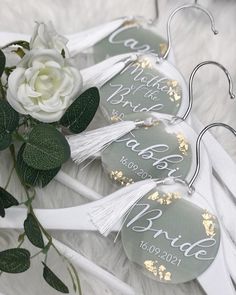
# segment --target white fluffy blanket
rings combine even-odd
[[[56,0],[52,1],[46,0],[35,1],[31,0],[0,0],[0,31],[8,31],[31,34],[35,20],[52,21],[58,32],[63,34],[74,33],[79,31],[123,15],[143,15],[149,18],[154,16],[154,0],[115,0],[111,1],[99,0]],[[199,3],[205,5],[215,15],[216,25],[220,33],[217,37],[213,35],[209,26],[209,20],[199,12],[191,11],[180,12],[173,21],[172,32],[174,48],[177,64],[187,80],[193,68],[202,60],[215,60],[221,62],[230,72],[235,82],[236,80],[236,2],[232,0],[222,1],[200,0]],[[114,245],[111,238],[106,239],[95,233],[81,232],[52,232],[53,236],[64,242],[77,251],[82,253],[98,264],[132,285],[136,290],[137,294],[153,295],[158,294],[162,295],[199,294],[204,293],[196,282],[169,286],[154,282],[142,276],[135,267],[131,265],[125,256],[120,242]],[[228,86],[222,72],[213,66],[207,66],[198,72],[194,85],[194,111],[204,124],[220,121],[230,124],[236,129],[236,103],[228,98]],[[31,270],[21,275],[2,275],[0,279],[0,291],[6,295],[52,295],[57,293],[46,285],[42,278],[42,270],[40,259],[34,259]],[[54,180],[45,190],[39,190],[35,207],[47,208],[72,206],[86,202],[83,198],[70,191]],[[103,173],[99,163],[94,162],[89,169],[79,172],[78,168],[71,163],[65,165],[64,170],[104,195],[108,193],[110,189],[109,185],[104,179]],[[117,294],[114,290],[110,289],[104,284],[78,269],[84,295],[113,295]],[[166,22],[169,12],[179,5],[184,4],[188,0],[159,0],[160,16],[157,29],[165,36],[165,30]],[[219,128],[217,135],[219,140],[232,157],[236,160],[236,140],[227,131]],[[19,232],[11,230],[0,230],[0,250],[15,246]],[[0,153],[0,184],[4,184],[7,178],[10,158],[8,152]],[[68,276],[60,265],[57,255],[52,255],[50,259],[50,265],[60,273],[64,280],[69,282]],[[23,195],[23,191],[14,176],[10,186],[10,191],[20,199]],[[87,172],[91,172],[88,177]]]

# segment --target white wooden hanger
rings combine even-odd
[[[127,61],[122,63],[127,57],[129,62],[133,61],[139,57],[138,52],[130,52],[130,53],[118,55],[96,65],[83,70],[81,72],[84,84],[83,88],[84,90],[90,87],[95,86],[100,87],[117,74],[127,65]],[[188,5],[183,5],[174,10],[170,15],[168,19],[167,28],[168,47],[163,56],[159,58],[154,54],[158,61],[157,67],[160,72],[166,74],[179,82],[182,88],[183,96],[187,97],[187,89],[186,84],[182,76],[176,68],[171,64],[174,64],[174,59],[171,51],[172,45],[170,31],[170,27],[172,19],[179,11],[192,8],[199,10],[208,16],[211,24],[211,28],[214,34],[219,33],[215,28],[214,19],[210,12],[200,5],[194,4],[190,4]],[[81,52],[86,48],[93,46],[97,42],[106,37],[110,33],[121,26],[125,22],[131,18],[125,17],[107,24],[99,26],[90,30],[75,34],[69,37],[68,50],[73,55],[74,48],[76,47],[77,52]],[[3,46],[20,38],[21,39],[29,41],[30,37],[26,35],[17,34],[5,32],[0,32],[0,46]],[[184,110],[180,110],[181,115]],[[122,64],[117,65],[120,61]],[[150,53],[147,57],[151,57]],[[114,70],[110,68],[114,66]]]
[[[96,228],[90,219],[89,214],[92,210],[102,203],[107,202],[113,196],[111,195],[98,201],[75,207],[62,209],[35,209],[35,214],[45,228],[54,229],[91,230],[95,232]],[[233,249],[232,243],[224,232],[224,228],[222,227],[222,231],[221,246],[217,256],[211,267],[198,278],[199,282],[209,295],[222,294],[222,290],[224,290],[226,295],[235,294],[235,290],[231,281],[229,271],[233,272],[233,276],[236,270],[233,262],[227,259],[227,266],[225,260],[228,254],[231,259],[235,253],[235,247],[232,255],[228,253],[228,249]],[[214,198],[212,191],[211,174],[211,166],[209,162],[207,154],[204,148],[202,147],[201,159],[202,169],[200,174],[196,181],[195,190],[205,197],[205,200],[200,199],[197,194],[189,198],[188,200],[211,211],[215,211]],[[23,222],[27,213],[25,209],[13,208],[8,209],[7,215],[1,222],[0,227],[5,228],[22,228]],[[130,190],[130,186],[123,188],[124,194]],[[227,254],[224,258],[223,248],[227,249]],[[118,230],[120,228],[120,224],[118,224],[114,230]]]
[[[90,197],[91,191],[90,193],[86,187],[82,189],[84,189],[84,194],[86,192]],[[96,195],[96,198],[99,198],[99,195],[95,193],[94,195]],[[74,182],[74,187],[78,187],[77,186]],[[65,176],[62,174],[61,177],[62,178]],[[217,294],[216,292],[215,294]],[[15,40],[15,39],[14,38],[14,40]],[[231,162],[232,162],[232,161],[231,160]],[[232,166],[232,165],[231,164],[231,166]],[[64,209],[63,208],[63,210],[64,210]]]
[[[168,47],[162,57],[158,57],[154,54],[148,54],[137,52],[132,54],[123,55],[119,55],[115,57],[107,59],[107,60],[98,64],[83,70],[81,73],[83,77],[84,85],[84,89],[96,85],[100,88],[108,81],[117,75],[130,63],[139,59],[142,60],[146,60],[151,64],[152,69],[156,69],[158,73],[169,79],[177,81],[182,91],[182,98],[181,105],[178,112],[178,116],[182,116],[186,112],[188,97],[188,91],[186,82],[181,74],[178,69],[174,66],[174,62],[173,57],[170,62],[168,58],[171,54],[172,46],[172,42],[170,30],[171,23],[174,17],[179,11],[193,8],[200,11],[205,14],[210,19],[211,29],[214,34],[219,34],[215,27],[214,19],[210,12],[203,7],[199,5],[195,4],[189,4],[187,5],[183,5],[175,9],[169,16],[167,24],[167,31]],[[124,57],[128,59],[125,63],[118,63],[123,61]],[[130,75],[130,85],[132,78]],[[114,66],[118,67],[116,70]],[[104,99],[101,97],[101,101]],[[112,66],[114,69],[111,69]]]
[[[140,16],[126,16],[118,18],[104,24],[73,34],[66,35],[69,41],[67,45],[70,52],[71,56],[75,56],[79,53],[89,51],[92,47],[111,34],[116,32],[124,25],[128,24],[127,29],[140,26],[145,28],[146,27],[148,31],[150,31],[157,35],[155,28],[155,23],[158,17],[157,13],[156,14],[153,20]],[[13,42],[17,40],[21,40],[30,41],[30,36],[26,34],[15,33],[5,32],[0,32],[0,46],[3,46],[9,43]],[[136,48],[127,47],[127,52],[135,52],[139,50],[135,47]],[[173,62],[173,55],[171,52],[168,58]],[[156,11],[157,12],[157,4],[156,0],[154,1]],[[145,44],[140,44],[141,46]],[[115,46],[115,44],[112,45]]]
[[[236,174],[236,165],[225,151],[217,140],[207,131],[202,141],[209,147],[214,146],[214,148],[209,155],[212,160],[214,170],[219,176],[224,184],[232,194],[232,196],[236,198],[236,184],[234,178]],[[193,79],[197,71],[203,66],[208,64],[212,64],[217,66],[221,68],[225,73],[227,77],[229,84],[229,94],[231,98],[234,98],[232,80],[227,70],[220,64],[216,62],[210,61],[205,61],[196,66],[192,72],[189,83],[189,106],[186,111],[183,117],[184,121],[187,117],[187,122],[196,130],[199,132],[203,127],[202,125],[196,117],[191,115],[189,118],[188,116],[192,107],[193,101]],[[69,185],[74,191],[78,187],[76,181],[67,176],[63,172],[59,172],[63,174],[58,174],[59,181],[65,185]],[[94,200],[98,198],[91,191],[86,194]],[[227,167],[227,171],[221,168],[225,166]]]
[[[111,65],[115,63],[113,62],[117,62],[117,65],[120,64],[121,68],[124,68],[127,61],[130,62],[130,60],[135,60],[135,56],[134,53],[132,57],[127,55],[120,56],[114,57],[108,60],[96,65],[91,68],[83,71],[83,76],[87,78],[83,79],[86,81],[91,80],[86,84],[91,86],[96,84],[100,86],[100,87],[112,77],[109,73],[108,76],[106,69],[111,67]],[[172,19],[177,12],[183,9],[190,8],[194,7],[201,10],[207,14],[211,20],[211,24],[213,32],[216,32],[214,24],[214,20],[212,16],[203,8],[197,5],[185,5],[180,7],[173,11],[169,18],[167,27],[168,43],[169,45],[165,57],[168,56],[168,51],[169,53],[171,47],[170,24]],[[60,182],[66,185],[71,185],[71,187],[79,193],[85,194],[84,188],[81,192],[77,189],[76,182],[68,176],[64,174],[64,173],[60,171],[56,178]],[[181,83],[183,90],[184,102],[179,114],[177,115],[181,116],[186,113],[186,110],[188,107],[186,103],[188,99],[186,99],[187,95],[187,87],[184,79],[180,76]],[[179,72],[175,72],[175,68],[169,66],[168,62],[162,60],[161,65],[164,72],[169,72],[173,76],[177,77]],[[86,195],[87,197],[90,193],[91,199],[97,199],[97,196],[93,194],[90,190]],[[93,73],[94,77],[98,77],[98,80],[91,78],[91,73]],[[126,62],[125,60],[121,61],[120,58],[127,58]],[[103,77],[100,73],[105,73]],[[149,56],[148,58],[152,59],[154,58]],[[137,59],[138,54],[136,54]],[[88,73],[85,72],[88,71]]]
[[[127,63],[137,58],[137,54],[127,54],[115,57],[110,59],[92,67],[81,71],[85,85],[85,88],[98,84],[100,86],[108,80],[114,75],[116,75]],[[82,195],[86,194],[86,196],[91,196],[92,199],[96,199],[97,197],[96,193],[93,193],[92,190],[87,190],[83,184],[77,186],[75,181],[64,173],[60,171],[56,178],[57,180],[62,182],[66,184],[65,180],[68,180],[67,184],[72,186],[70,187],[75,190]],[[176,13],[182,9],[185,9],[193,7],[201,10],[207,14],[211,20],[212,30],[216,32],[214,25],[214,20],[210,13],[200,6],[199,5],[195,5],[189,4],[191,5],[185,5],[178,8],[173,11],[169,18],[167,31],[168,33],[168,45],[169,43],[168,49],[164,57],[168,56],[171,47],[170,24],[173,17]],[[162,62],[162,67],[169,72],[171,71],[171,68],[169,67],[167,62]],[[187,95],[187,89],[185,83],[182,78],[182,82],[184,94],[185,98]],[[106,71],[113,65],[117,67],[113,70],[111,75],[111,71]],[[185,105],[181,112],[185,110],[186,105]],[[176,72],[171,74],[176,75]]]

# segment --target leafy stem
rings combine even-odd
[[[4,188],[6,190],[10,182],[13,172],[15,168],[15,166],[14,164],[11,170],[8,178],[6,184]]]
[[[21,183],[24,189],[26,194],[27,200],[25,203],[25,204],[28,208],[28,210],[34,217],[43,233],[50,243],[52,239],[52,238],[50,234],[46,231],[39,221],[35,214],[33,209],[32,202],[34,200],[35,194],[35,189],[32,198],[29,193],[29,189],[26,185],[22,180],[16,169],[16,172]],[[11,145],[10,146],[10,150],[12,157],[14,165],[15,168],[16,162],[15,148],[13,144]]]
[[[35,253],[35,254],[30,257],[30,259],[34,259],[36,257],[40,254],[43,253],[43,250],[41,250]]]
[[[34,212],[33,208],[32,203],[35,197],[35,191],[34,189],[33,194],[34,195],[30,196],[29,189],[33,187],[28,187],[24,182],[18,173],[17,169],[16,168],[16,172],[21,183],[25,191],[27,199],[24,203],[27,206],[28,210],[28,214],[32,214],[31,215],[37,224],[39,228],[48,241],[48,242],[45,247],[44,247],[30,257],[30,259],[34,259],[37,255],[44,254],[45,256],[44,263],[46,264],[48,253],[51,247],[56,251],[60,258],[61,257],[68,264],[67,269],[70,275],[73,285],[75,291],[79,290],[78,291],[79,294],[82,295],[79,278],[77,272],[75,268],[68,258],[63,255],[55,245],[53,242],[53,238],[43,226],[38,219]],[[15,168],[16,162],[16,158],[14,144],[10,145],[10,150],[12,157]],[[23,244],[25,236],[27,233],[25,232],[19,236],[19,240],[20,242],[18,246],[19,247]]]
[[[17,247],[18,248],[20,248],[24,242],[25,238],[25,233],[24,233],[20,235],[18,239],[19,243]]]
[[[22,47],[28,50],[29,50],[29,42],[22,40],[24,41],[20,40],[19,41],[15,41],[8,43],[2,47],[1,46],[1,50],[3,50],[11,46],[13,46],[17,45]]]
[[[79,295],[82,295],[82,291],[80,283],[80,280],[77,272],[73,264],[69,261],[68,262],[68,268],[67,268],[72,280],[75,292],[76,292],[77,289],[78,288]],[[75,276],[75,281],[73,276],[73,275]],[[77,284],[77,288],[76,287]]]
[[[15,148],[13,144],[11,144],[9,148],[13,161],[13,165],[15,168],[16,164],[16,159],[15,152]]]
[[[13,67],[5,67],[4,71],[7,77],[7,80],[10,74],[11,74],[14,69],[16,69],[16,66],[11,66]]]
[[[16,130],[15,130],[12,135],[14,137],[12,138],[22,142],[25,142],[25,138]]]
[[[2,82],[0,78],[0,92],[3,99],[6,99],[6,95]]]
[[[53,247],[55,249],[59,256],[63,256],[54,244],[53,244],[51,235],[48,233],[39,221],[33,210],[32,202],[35,196],[35,189],[32,198],[29,194],[29,192],[28,188],[22,180],[16,169],[18,177],[24,189],[26,194],[27,200],[25,203],[25,204],[28,208],[29,211],[34,217],[37,222],[38,225],[42,232],[48,240],[49,241],[49,245]],[[15,168],[16,162],[16,158],[14,145],[13,144],[10,146],[10,150],[12,157]],[[49,247],[47,251],[48,251],[50,247]]]

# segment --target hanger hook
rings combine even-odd
[[[155,16],[153,20],[153,22],[156,22],[158,20],[159,16],[159,11],[158,0],[154,0],[155,12]]]
[[[173,11],[170,15],[168,19],[167,26],[167,31],[168,47],[165,53],[162,58],[162,59],[166,59],[169,54],[170,50],[172,46],[171,36],[170,29],[171,22],[176,13],[177,13],[182,10],[190,8],[195,8],[200,10],[208,16],[210,20],[211,24],[211,29],[215,35],[219,33],[218,32],[215,27],[215,24],[214,19],[211,13],[206,9],[198,4],[188,4],[179,7]]]
[[[229,85],[229,94],[231,99],[233,99],[235,98],[235,94],[233,92],[233,82],[231,77],[228,71],[224,66],[217,62],[213,61],[204,61],[196,66],[193,70],[190,76],[189,83],[189,104],[187,109],[185,113],[182,117],[182,120],[185,120],[188,116],[192,108],[193,102],[193,82],[196,72],[203,66],[210,64],[212,64],[219,67],[219,68],[223,70],[227,78]]]
[[[190,191],[191,191],[193,184],[197,177],[199,173],[200,169],[200,145],[202,138],[207,131],[212,128],[218,126],[223,127],[229,130],[230,131],[236,136],[236,130],[230,126],[226,124],[222,123],[213,123],[208,125],[199,133],[196,143],[196,166],[195,171],[191,179],[188,184],[189,189],[190,187]]]

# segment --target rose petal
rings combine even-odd
[[[30,114],[32,117],[38,120],[46,123],[50,123],[54,122],[59,121],[62,116],[63,116],[64,112],[65,111],[61,111],[54,113],[46,113],[42,111],[40,112],[35,112],[34,114],[34,112]]]
[[[28,114],[26,110],[23,107],[14,97],[14,95],[12,95],[11,91],[7,91],[7,100],[9,103],[18,113],[23,114]]]
[[[24,72],[26,71],[22,68],[16,68],[10,75],[8,79],[8,86],[9,92],[10,90],[12,94],[17,93],[19,85],[23,83],[25,79],[24,76]]]
[[[29,114],[36,119],[43,122],[54,122],[59,120],[69,106],[78,96],[82,87],[82,77],[79,70],[71,65],[73,63],[69,59],[65,59],[54,49],[33,49],[25,55],[18,67],[9,77],[8,99],[10,104],[19,112],[25,114]],[[40,31],[43,35],[43,27],[40,27]]]

